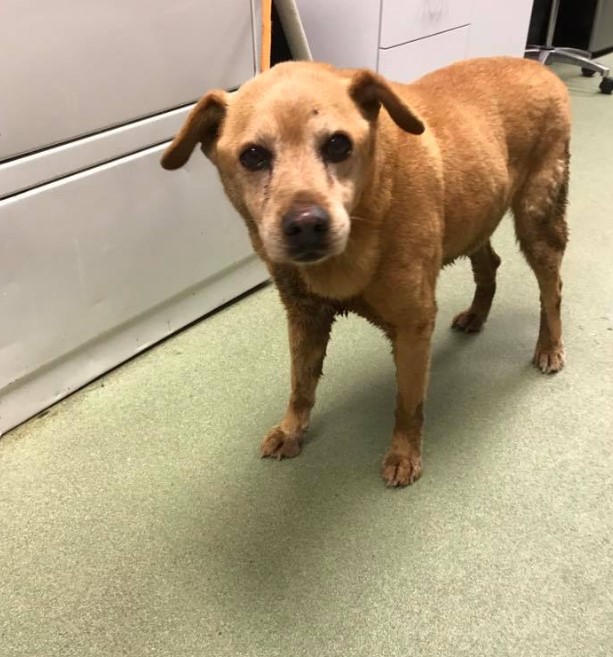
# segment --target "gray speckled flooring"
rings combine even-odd
[[[575,112],[570,219],[572,237],[564,268],[567,369],[558,377],[542,377],[528,365],[537,332],[538,297],[533,276],[517,252],[508,221],[494,240],[503,259],[497,300],[484,334],[467,339],[447,329],[453,314],[466,305],[473,290],[466,262],[443,273],[427,418],[424,477],[415,486],[401,491],[386,490],[377,470],[391,430],[394,389],[390,349],[376,331],[358,319],[343,320],[336,325],[310,440],[299,459],[282,463],[258,460],[258,440],[284,410],[288,375],[284,318],[273,289],[264,289],[155,348],[0,440],[0,653],[2,657],[195,656],[312,657],[447,656],[596,657],[613,655],[613,164],[613,98],[594,93],[597,81],[581,79],[573,69],[559,68],[572,89]]]

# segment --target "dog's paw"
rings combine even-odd
[[[289,435],[276,425],[265,437],[261,444],[261,456],[265,458],[269,457],[278,459],[295,457],[301,452],[301,446],[302,434],[294,435]]]
[[[565,366],[565,352],[563,344],[556,348],[549,347],[545,348],[538,344],[537,344],[532,362],[542,373],[551,374],[559,372]]]
[[[460,313],[452,320],[452,328],[458,331],[469,333],[475,333],[480,331],[485,321],[485,318],[469,309],[469,310]]]
[[[413,483],[421,476],[422,470],[422,465],[421,456],[403,453],[394,450],[390,450],[383,461],[381,473],[383,479],[389,487],[395,487],[407,486]]]

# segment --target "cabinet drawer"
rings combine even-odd
[[[471,22],[473,0],[382,0],[383,5],[382,10],[380,48],[387,48],[466,25]]]
[[[225,0],[221,4],[210,0],[126,0],[122,2],[91,0],[55,0],[51,2],[36,0],[1,0],[0,7],[0,86],[2,97],[0,112],[0,160],[43,148],[194,101],[211,87],[233,88],[254,74],[253,45],[250,0]]]
[[[171,174],[162,170],[158,162],[164,146],[157,146],[0,202],[0,381],[0,433],[37,412],[150,345],[266,279],[266,271],[253,254],[244,225],[225,198],[215,169],[197,152],[185,168]]]
[[[379,72],[391,80],[402,82],[410,82],[431,71],[467,57],[470,29],[470,25],[393,48],[380,50]]]

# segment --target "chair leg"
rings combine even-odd
[[[602,64],[598,63],[587,57],[569,52],[565,49],[558,49],[556,48],[548,53],[547,61],[556,61],[572,65],[578,66],[585,69],[594,71],[603,77],[608,78],[610,74],[610,69]]]
[[[590,59],[592,58],[592,54],[588,51],[580,49],[568,47],[560,47],[555,49],[572,54],[581,56]]]
[[[531,46],[526,49],[524,54],[525,58],[536,60],[538,60],[541,52],[541,49],[537,47],[533,47]]]
[[[546,49],[542,49],[539,54],[538,57],[538,61],[544,65],[545,65],[550,61],[550,57],[553,52],[553,50],[548,48]]]

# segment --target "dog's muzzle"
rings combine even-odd
[[[329,241],[328,237],[330,226],[330,216],[326,210],[316,205],[296,205],[282,218],[282,231],[286,244],[289,257],[295,261],[308,263],[316,261],[326,256],[329,249]]]

